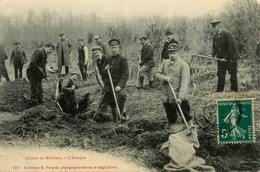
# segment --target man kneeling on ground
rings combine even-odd
[[[181,108],[183,111],[185,118],[188,122],[189,126],[193,126],[193,121],[191,116],[190,115],[190,108],[189,103],[187,99],[188,88],[190,80],[190,71],[189,66],[185,61],[181,59],[179,52],[179,48],[178,44],[174,43],[173,43],[168,46],[168,51],[170,59],[167,59],[163,61],[158,71],[158,74],[155,76],[162,81],[163,81],[162,98],[163,103],[167,116],[168,120],[168,124],[166,125],[166,129],[169,129],[176,123],[177,119],[177,103],[179,104],[180,104]],[[177,102],[175,101],[175,100],[168,82],[172,84],[174,90],[175,90],[177,98]]]

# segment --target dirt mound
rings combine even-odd
[[[26,109],[28,105],[27,101],[23,98],[24,93],[29,93],[30,87],[30,85],[28,81],[22,80],[18,80],[20,81],[13,81],[5,82],[1,85],[0,94],[0,113],[1,111],[8,112],[17,112],[22,111]]]
[[[29,88],[29,83],[25,81],[20,81],[19,84],[8,83],[0,91],[4,93],[5,100],[1,97],[1,108],[7,105],[17,105],[18,108],[11,112],[19,112],[20,119],[12,122],[7,122],[0,124],[0,139],[8,142],[5,144],[17,144],[22,139],[23,144],[29,143],[53,147],[75,147],[85,149],[89,149],[101,152],[109,152],[114,155],[129,158],[138,164],[151,168],[161,169],[170,160],[163,156],[159,151],[160,147],[168,138],[169,134],[164,128],[167,122],[166,115],[160,97],[160,89],[156,88],[152,89],[145,89],[137,90],[132,84],[125,87],[128,94],[126,105],[127,112],[131,120],[118,126],[112,122],[112,116],[109,109],[101,124],[91,119],[95,112],[99,103],[100,91],[98,86],[93,83],[85,83],[78,80],[75,84],[79,87],[76,91],[76,96],[83,106],[88,108],[74,118],[69,115],[62,112],[56,107],[53,97],[55,93],[56,76],[51,76],[48,80],[43,82],[44,88],[44,105],[31,108],[26,110],[24,101],[17,103],[17,97],[22,96],[23,92],[27,92]],[[244,170],[253,170],[257,169],[257,164],[251,164],[259,161],[259,141],[255,144],[225,145],[221,145],[217,144],[216,107],[216,99],[227,98],[260,97],[259,92],[255,91],[241,93],[213,93],[209,90],[205,92],[194,88],[190,91],[193,95],[190,100],[190,104],[192,111],[196,118],[195,124],[199,124],[198,135],[201,146],[197,151],[197,155],[206,160],[207,164],[214,166],[217,171]],[[7,91],[10,85],[14,88],[21,90],[20,93],[10,94]],[[256,115],[256,131],[259,131],[259,115]],[[256,103],[255,114],[259,114],[259,103]],[[177,124],[182,123],[179,115]]]

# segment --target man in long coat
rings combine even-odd
[[[1,80],[2,75],[4,78],[5,76],[6,81],[10,81],[7,70],[6,71],[5,60],[9,59],[8,58],[8,57],[2,47],[1,45],[0,47],[0,82]]]
[[[215,56],[220,59],[224,59],[227,61],[219,61],[217,62],[218,68],[217,74],[218,78],[217,92],[221,92],[224,90],[225,80],[226,71],[228,71],[230,75],[231,88],[231,92],[232,91],[238,92],[237,79],[237,60],[239,59],[239,55],[233,39],[232,34],[228,31],[222,29],[220,23],[222,22],[219,20],[214,20],[210,22],[210,23],[216,32],[213,38],[212,56],[214,57]]]
[[[65,38],[65,34],[63,33],[59,35],[61,39],[57,44],[56,49],[57,49],[58,59],[58,72],[60,75],[62,68],[62,66],[65,66],[65,73],[68,74],[69,72],[69,67],[71,63],[70,60],[70,55],[72,47],[72,46],[69,40]]]

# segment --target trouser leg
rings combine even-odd
[[[168,122],[171,124],[175,124],[177,120],[177,117],[176,104],[171,103],[167,103],[163,102],[164,107],[167,115]]]
[[[38,93],[38,102],[39,104],[43,104],[43,91],[42,80],[39,80],[37,84],[39,92]]]
[[[85,67],[83,63],[79,63],[79,66],[82,78],[85,82],[86,79],[86,71]]]
[[[62,74],[61,73],[62,67],[63,66],[58,67],[58,75]]]
[[[37,81],[34,79],[30,79],[31,91],[31,100],[34,105],[36,105],[38,102],[38,90]]]
[[[224,89],[225,81],[226,69],[226,65],[225,61],[223,64],[223,62],[219,62],[218,65],[218,69],[217,73],[218,79],[217,92],[222,92]]]
[[[182,100],[181,107],[181,108],[183,112],[185,118],[188,123],[191,119],[192,121],[192,118],[190,114],[190,108],[188,100],[184,100],[183,102]],[[180,115],[179,108],[178,110],[178,111]]]
[[[230,75],[231,89],[231,91],[235,91],[236,93],[238,91],[237,80],[237,62],[234,62],[236,63],[231,63],[233,64],[229,65],[228,71]]]
[[[67,75],[69,72],[69,66],[65,66],[65,74]]]
[[[23,65],[20,61],[19,67],[18,65],[19,73],[19,78],[22,78],[23,74]]]
[[[18,63],[14,63],[14,67],[15,77],[16,80],[18,77]]]

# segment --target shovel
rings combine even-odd
[[[120,110],[118,105],[117,98],[115,92],[113,83],[111,75],[109,68],[108,71],[107,69],[108,73],[111,85],[114,98],[116,106],[118,112],[119,120],[123,119],[121,117],[121,115]]]
[[[187,128],[190,128],[186,120],[182,110],[179,103],[177,103],[177,98],[173,88],[170,82],[168,80],[168,83],[169,85],[175,100],[179,111],[184,122]]]

